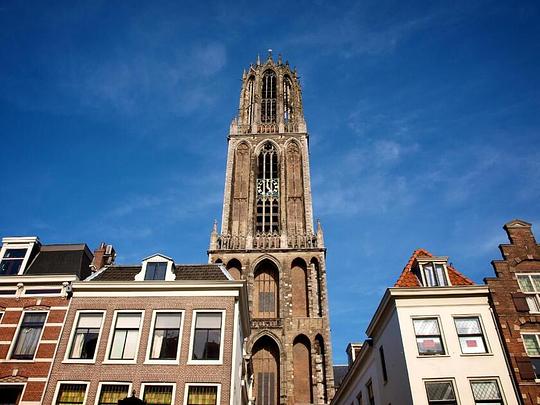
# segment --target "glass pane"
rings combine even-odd
[[[126,398],[128,395],[128,391],[129,385],[102,385],[98,405],[117,405],[119,400]]]
[[[27,250],[28,249],[7,249],[4,255],[4,258],[24,258],[26,254]]]
[[[178,344],[179,331],[176,329],[172,330],[156,330],[154,336],[153,345],[151,353],[151,359],[176,359],[177,354]]]
[[[143,399],[146,405],[167,405],[172,403],[172,394],[173,386],[158,385],[160,386],[146,386],[144,390],[144,395]]]
[[[438,284],[442,286],[445,286],[449,284],[446,281],[446,275],[444,270],[444,266],[441,264],[435,264],[435,268],[438,281]]]
[[[21,259],[19,260],[3,260],[0,264],[0,275],[8,276],[9,275],[17,275],[21,266],[23,260]]]
[[[204,359],[206,345],[208,332],[205,330],[195,330],[194,340],[193,347],[193,360],[200,360]]]
[[[535,291],[540,292],[540,275],[536,274],[530,276],[532,280]]]
[[[160,313],[156,315],[155,329],[179,329],[181,321],[181,313]]]
[[[530,358],[533,368],[535,372],[535,376],[537,379],[540,378],[540,358]]]
[[[486,353],[486,348],[482,336],[470,336],[468,337],[460,337],[459,339],[461,348],[463,353],[467,354],[474,353]]]
[[[220,348],[220,342],[221,334],[220,330],[209,330],[208,337],[208,342],[206,348],[206,358],[210,360],[219,360]]]
[[[119,330],[121,331],[115,331],[112,344],[110,358],[113,359],[122,359],[122,355],[124,350],[125,340],[126,342],[127,331],[123,330]]]
[[[101,325],[102,315],[101,313],[85,313],[80,315],[78,323],[78,327],[81,328],[97,328],[99,329]]]
[[[24,318],[22,324],[23,326],[32,324],[33,325],[37,326],[41,326],[44,324],[46,317],[46,313],[41,312],[37,313],[36,313],[29,312],[25,313]]]
[[[442,343],[440,337],[433,337],[425,338],[417,337],[417,343],[418,349],[420,354],[426,355],[437,354],[444,354]]]
[[[426,335],[439,335],[440,333],[437,319],[416,319],[413,320],[415,332],[417,336]]]
[[[24,386],[20,385],[13,385],[0,385],[0,404],[4,405],[14,405],[19,404],[20,397],[22,393]]]
[[[523,335],[523,341],[526,351],[529,356],[536,356],[540,355],[540,348],[536,335],[530,334],[528,335]]]
[[[139,313],[121,313],[117,315],[116,327],[117,329],[126,328],[136,328],[138,329],[140,324],[141,314]]]
[[[221,328],[221,313],[197,313],[196,328],[216,329]]]
[[[447,400],[456,400],[455,395],[453,385],[450,381],[446,381],[442,382],[426,382],[426,387],[428,399],[431,401],[440,400],[438,401]]]
[[[86,388],[86,384],[61,384],[57,399],[57,404],[83,404]]]
[[[124,353],[123,358],[126,359],[135,359],[137,346],[138,336],[139,333],[138,330],[128,330],[127,333],[126,341],[124,349]]]
[[[534,292],[534,289],[531,281],[528,276],[518,276],[518,283],[520,287],[523,292]]]
[[[435,286],[437,285],[434,272],[433,267],[431,263],[429,263],[423,265],[424,275],[426,283],[426,286]]]
[[[478,318],[456,318],[455,321],[457,331],[459,335],[468,334],[480,334],[482,333],[480,325]]]
[[[538,304],[538,300],[536,295],[528,295],[526,298],[527,303],[531,312],[540,312],[540,308]]]
[[[471,383],[472,389],[475,400],[496,400],[501,399],[501,397],[498,386],[496,381],[476,381]]]
[[[188,401],[188,405],[215,405],[217,400],[217,387],[213,386],[192,386],[189,388]]]

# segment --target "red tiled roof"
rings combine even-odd
[[[395,287],[422,287],[421,283],[417,276],[412,271],[414,264],[418,257],[434,257],[431,253],[424,249],[416,249],[413,253],[394,286]],[[474,285],[475,283],[451,266],[447,265],[448,274],[451,285]]]

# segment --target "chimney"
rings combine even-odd
[[[90,266],[93,272],[99,270],[105,266],[113,264],[115,259],[116,253],[112,245],[107,244],[103,242],[101,242],[98,248],[94,252],[94,257],[92,262]]]
[[[353,364],[358,354],[362,347],[362,343],[349,343],[346,350],[348,357],[348,362],[349,368]]]

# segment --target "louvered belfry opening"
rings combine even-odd
[[[279,403],[279,349],[275,341],[266,336],[262,336],[255,344],[253,348],[253,365],[255,374],[254,391],[256,393],[257,405],[278,405]]]
[[[275,319],[279,317],[279,308],[278,304],[279,300],[279,287],[278,289],[279,281],[278,270],[274,264],[269,260],[265,260],[258,265],[254,273],[255,291],[253,298],[253,318]]]
[[[276,88],[277,80],[276,75],[273,70],[269,70],[264,73],[263,78],[262,88],[261,107],[261,122],[267,124],[276,122],[276,105],[277,93]]]
[[[257,192],[256,223],[256,234],[273,234],[279,232],[279,176],[278,153],[273,143],[267,141],[263,146],[258,156]]]

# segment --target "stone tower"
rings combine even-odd
[[[274,61],[270,50],[267,60],[262,63],[259,59],[243,73],[238,116],[232,121],[228,138],[228,150],[221,230],[214,224],[208,253],[210,263],[223,262],[233,277],[246,279],[248,283],[252,331],[247,348],[252,356],[254,372],[254,393],[257,405],[328,404],[334,392],[328,311],[324,241],[320,222],[314,231],[310,182],[308,136],[304,119],[301,92],[298,75],[281,57]]]

